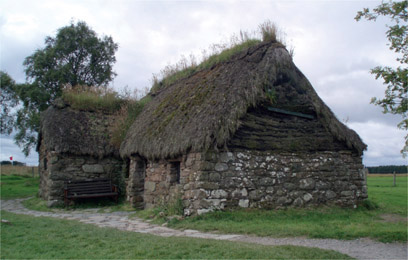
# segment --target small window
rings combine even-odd
[[[175,162],[170,162],[170,183],[180,183],[180,162],[178,161],[173,161]]]
[[[47,158],[44,158],[43,163],[44,170],[47,170]]]
[[[137,178],[141,180],[145,178],[146,166],[145,161],[141,160],[138,160],[136,164],[135,175],[136,173]]]

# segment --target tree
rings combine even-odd
[[[408,130],[408,66],[408,23],[408,0],[403,0],[405,1],[382,3],[370,12],[369,8],[365,8],[357,13],[356,20],[358,21],[362,18],[374,21],[380,16],[388,16],[394,24],[386,26],[388,29],[386,33],[387,38],[390,43],[388,47],[400,56],[397,59],[401,66],[394,68],[387,66],[384,67],[378,66],[372,69],[371,73],[375,75],[376,79],[381,78],[387,86],[384,98],[372,98],[371,103],[382,107],[384,113],[398,114],[402,115],[403,119],[398,125],[399,129]],[[405,144],[401,152],[405,157],[408,152],[408,133],[405,138]]]
[[[1,108],[0,113],[0,134],[10,134],[12,131],[14,123],[14,118],[10,111],[17,106],[18,102],[18,98],[16,94],[16,83],[6,72],[0,71],[0,86],[1,84],[0,92],[0,104]]]
[[[63,86],[68,85],[74,87],[78,85],[87,86],[102,86],[108,84],[116,75],[113,71],[113,64],[116,62],[115,53],[118,47],[111,37],[105,36],[102,38],[98,38],[97,34],[84,22],[80,21],[75,24],[73,22],[69,25],[59,29],[55,37],[45,37],[45,48],[36,50],[32,55],[27,57],[24,62],[27,84],[20,85],[16,91],[24,107],[17,112],[17,118],[15,126],[18,131],[15,137],[16,143],[23,148],[23,152],[28,155],[32,147],[35,146],[40,123],[40,112],[46,110],[54,99],[62,95]]]

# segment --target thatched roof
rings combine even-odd
[[[107,156],[114,156],[119,157],[119,152],[117,148],[113,147],[110,143],[109,129],[114,119],[112,115],[107,115],[102,113],[74,110],[60,100],[54,104],[41,114],[41,123],[37,151],[40,145],[44,145],[48,151],[54,151],[58,153],[67,153],[77,155],[89,155],[101,158]]]
[[[265,102],[268,98],[266,93],[270,90],[274,96],[279,98],[279,94],[272,91],[282,91],[281,82],[288,82],[295,87],[297,92],[307,97],[307,102],[312,111],[308,111],[316,116],[337,140],[345,142],[347,146],[361,154],[366,147],[357,134],[338,121],[331,111],[318,96],[309,82],[294,64],[287,50],[280,43],[264,42],[236,54],[227,61],[216,65],[211,68],[200,71],[161,90],[138,117],[128,132],[120,150],[122,156],[129,156],[133,154],[138,154],[150,159],[169,158],[178,156],[189,151],[201,151],[216,147],[223,147],[234,134],[240,125],[240,120],[246,113],[249,107]]]

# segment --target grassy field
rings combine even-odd
[[[393,187],[393,176],[369,176],[368,178],[368,186],[369,202],[357,209],[345,209],[333,207],[310,209],[264,210],[253,209],[232,211],[215,212],[199,216],[178,220],[174,218],[167,223],[169,227],[181,229],[195,229],[205,231],[217,231],[221,233],[236,233],[278,237],[305,236],[313,238],[324,238],[351,239],[363,237],[369,237],[384,242],[398,241],[403,242],[407,241],[407,175],[397,175],[397,186]],[[2,198],[14,198],[36,195],[38,188],[38,178],[11,175],[7,176],[1,175],[1,194]],[[132,211],[126,203],[111,206],[100,204],[82,204],[77,207],[92,207],[97,206],[101,207],[101,212],[123,210]],[[44,201],[35,197],[27,201],[25,205],[32,209],[49,211]],[[138,211],[135,215],[147,218],[160,212],[156,211]],[[158,223],[164,223],[167,219],[158,217],[154,221]]]
[[[41,217],[37,218],[33,217],[2,212],[2,219],[10,220],[11,224],[1,223],[1,259],[25,259],[29,258],[42,259],[144,259],[172,259],[176,258],[201,259],[215,258],[240,259],[349,259],[345,255],[332,251],[301,247],[289,246],[264,246],[252,244],[189,238],[164,238],[150,235],[121,231],[109,228],[101,228],[87,224],[82,224],[78,222]]]
[[[29,176],[21,174],[19,175],[11,174],[13,175],[7,175],[1,174],[0,179],[1,199],[5,199],[20,198],[32,196],[36,195],[38,191],[39,185],[39,178],[37,177],[33,178]]]
[[[29,176],[33,177],[32,176],[34,172],[34,177],[38,177],[39,175],[37,166],[17,166],[5,165],[1,165],[0,168],[0,174],[3,175],[17,175],[30,177]]]

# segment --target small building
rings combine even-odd
[[[120,150],[121,156],[130,160],[127,196],[133,205],[148,208],[178,200],[182,201],[185,215],[198,214],[217,209],[240,207],[262,208],[305,207],[332,204],[348,207],[354,207],[367,197],[365,175],[362,163],[362,155],[366,146],[355,132],[342,124],[319,97],[307,79],[294,64],[287,50],[281,44],[274,42],[264,42],[237,53],[230,58],[207,69],[203,69],[164,88],[150,101],[129,130]]]
[[[113,183],[124,187],[124,179],[122,170],[123,162],[119,154],[118,148],[116,148],[110,144],[109,128],[112,124],[114,119],[112,115],[97,112],[87,111],[80,111],[72,108],[61,100],[57,100],[55,103],[42,113],[37,149],[39,153],[39,161],[40,183],[39,195],[44,199],[48,201],[49,206],[63,203],[64,199],[64,182],[70,180],[111,179]]]

